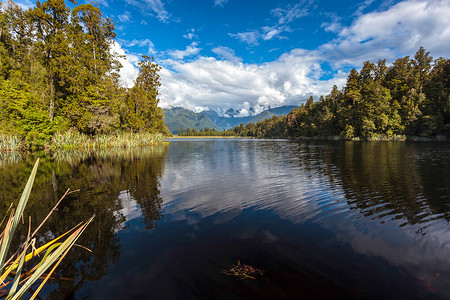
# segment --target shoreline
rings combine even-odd
[[[212,139],[211,138],[217,139],[222,138],[226,139],[239,138],[252,138],[250,137],[232,136],[175,136],[175,135],[171,137],[167,137],[166,140],[175,139],[187,139],[202,138],[206,139],[208,138]]]
[[[310,140],[317,141],[342,141],[365,142],[446,142],[450,141],[450,139],[445,136],[440,135],[432,137],[409,136],[399,135],[390,137],[382,136],[370,138],[355,137],[351,139],[347,139],[343,137],[339,136],[320,136],[308,137],[304,136],[292,138],[288,137],[260,137],[240,136],[177,136],[167,137],[166,140],[175,139],[282,139],[294,141]]]
[[[355,137],[351,139],[347,139],[343,137],[339,136],[326,136],[304,137],[305,136],[300,137],[292,138],[292,140],[306,140],[329,141],[343,141],[366,142],[446,142],[450,141],[450,139],[445,136],[438,135],[438,136],[429,137],[411,136],[397,135],[390,137],[384,136],[380,136],[371,138]]]

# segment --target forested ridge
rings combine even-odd
[[[385,139],[393,139],[404,137],[426,137],[445,136],[450,137],[450,59],[443,58],[433,59],[427,51],[421,47],[412,58],[408,56],[399,58],[391,65],[387,67],[386,60],[380,60],[376,63],[366,61],[361,70],[352,69],[349,73],[346,84],[340,91],[335,85],[329,95],[321,96],[317,102],[311,97],[298,108],[294,108],[289,114],[279,117],[275,117],[253,124],[242,125],[234,128],[235,133],[240,136],[263,137],[287,137],[291,138],[306,137],[341,137],[347,139],[361,138],[370,140]]]
[[[63,0],[50,0],[43,2],[37,1],[35,7],[26,11],[11,1],[1,3],[0,18],[0,134],[15,135],[25,140],[28,145],[42,146],[57,132],[72,130],[92,136],[99,134],[123,132],[152,132],[167,133],[162,110],[158,106],[158,90],[160,83],[158,72],[160,68],[150,57],[144,57],[139,64],[140,71],[133,87],[129,89],[122,87],[119,83],[119,70],[121,66],[117,55],[111,51],[115,37],[113,20],[103,16],[98,6],[94,4],[84,4],[78,5],[73,1],[73,8],[68,7]]]

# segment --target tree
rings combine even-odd
[[[62,88],[60,84],[60,80],[64,71],[64,61],[68,60],[69,52],[68,50],[69,46],[67,39],[67,32],[69,20],[69,16],[70,8],[65,4],[64,0],[49,0],[42,3],[39,1],[36,2],[36,7],[29,12],[33,23],[36,41],[35,45],[40,54],[40,58],[47,74],[48,84],[50,91],[49,104],[48,109],[50,121],[53,121],[54,116],[55,104],[58,105],[57,101],[59,96],[63,94]]]
[[[161,68],[155,63],[153,59],[147,56],[143,56],[144,60],[139,63],[140,70],[134,86],[130,91],[126,99],[127,113],[130,117],[127,126],[134,131],[142,130],[162,132],[168,132],[168,130],[164,123],[164,118],[162,109],[157,106],[159,101],[158,97],[160,84],[160,78],[158,74]]]

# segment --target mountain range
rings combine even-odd
[[[172,133],[177,133],[179,129],[181,131],[188,128],[200,130],[202,128],[213,128],[217,131],[233,128],[240,125],[242,123],[245,125],[249,123],[255,123],[272,117],[275,115],[279,117],[284,114],[288,114],[296,106],[284,106],[266,110],[255,116],[242,117],[238,117],[239,112],[231,108],[228,110],[221,116],[216,112],[212,110],[209,110],[197,113],[190,110],[179,107],[176,107],[168,109],[164,109],[165,123],[169,128]]]

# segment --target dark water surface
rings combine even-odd
[[[299,142],[275,140],[205,139],[172,139],[169,146],[89,153],[57,153],[52,156],[43,157],[27,211],[36,223],[43,218],[68,187],[81,190],[68,196],[40,233],[41,244],[95,213],[96,218],[79,242],[94,252],[75,247],[59,269],[60,280],[53,280],[40,295],[44,299],[319,299],[450,299],[450,143],[374,142]],[[35,157],[1,157],[0,211],[3,215],[12,200],[18,198],[31,170]],[[240,280],[221,272],[239,261],[265,271],[254,279]],[[26,235],[26,228],[18,233]]]

